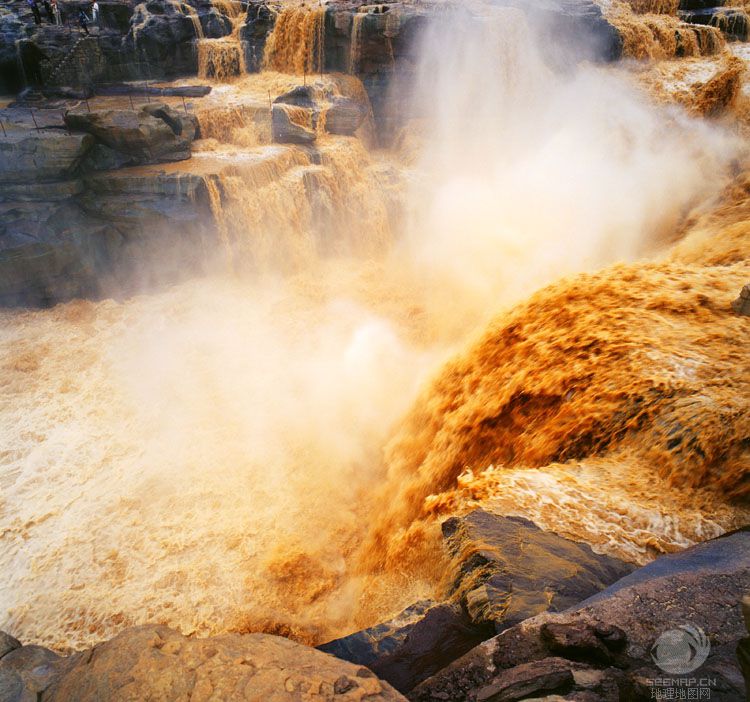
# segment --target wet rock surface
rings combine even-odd
[[[405,699],[366,668],[341,661],[331,656],[280,637],[261,634],[232,634],[203,639],[188,638],[165,626],[144,626],[127,629],[113,639],[88,650],[64,658],[40,646],[18,646],[0,658],[0,698],[5,702],[22,702],[41,699],[52,702],[109,700],[113,702],[129,700],[159,700],[165,702],[189,699],[195,702],[242,700],[287,700],[396,701]],[[0,632],[0,642],[11,639]]]
[[[743,287],[737,299],[732,302],[732,310],[738,314],[750,316],[750,284]]]
[[[588,545],[574,542],[550,532],[543,531],[530,521],[522,518],[498,516],[482,510],[476,510],[466,516],[447,520],[442,527],[450,552],[459,564],[459,572],[450,594],[457,597],[475,625],[492,623],[498,632],[528,618],[545,611],[561,611],[576,604],[607,587],[632,571],[633,566],[611,557],[594,553]]]
[[[443,534],[458,571],[449,595],[449,601],[438,605],[428,602],[414,604],[391,621],[325,644],[319,648],[342,658],[367,665],[402,692],[406,692],[475,645],[500,631],[541,612],[562,610],[578,603],[632,571],[632,566],[612,558],[595,554],[589,547],[541,530],[528,520],[495,515],[482,510],[476,510],[468,515],[449,519],[443,525]]]
[[[680,18],[689,23],[717,27],[729,40],[744,41],[748,40],[748,16],[744,9],[727,7],[702,7],[689,10],[681,10],[679,14]]]
[[[366,97],[357,99],[347,95],[335,95],[320,86],[297,86],[297,87],[277,97],[272,106],[272,126],[273,140],[278,143],[309,144],[316,140],[318,131],[322,130],[331,134],[351,136],[361,127],[371,110]]]
[[[406,692],[422,681],[490,636],[493,632],[492,627],[475,625],[458,605],[447,603],[438,604],[427,601],[415,604],[390,621],[320,646],[319,649],[346,660],[368,666],[380,677],[389,682],[401,692]]]
[[[514,626],[488,640],[415,688],[408,697],[419,702],[439,700],[519,699],[499,696],[509,678],[527,680],[529,663],[536,662],[535,673],[554,672],[566,667],[573,676],[572,688],[568,677],[553,691],[564,699],[593,700],[649,699],[665,678],[686,677],[662,671],[651,658],[655,643],[662,634],[689,623],[703,630],[711,643],[707,657],[688,677],[710,680],[710,699],[732,701],[745,699],[745,688],[735,651],[746,631],[739,603],[750,586],[750,531],[742,530],[659,559],[625,577],[607,589],[563,613],[544,613]]]

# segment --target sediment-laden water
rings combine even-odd
[[[531,517],[539,524],[636,563],[720,533],[747,518],[750,424],[746,322],[728,307],[750,272],[741,226],[744,144],[733,125],[710,122],[665,98],[664,77],[588,66],[560,75],[542,61],[520,12],[485,9],[482,22],[457,20],[425,37],[415,78],[404,97],[405,127],[393,147],[376,149],[366,129],[355,138],[319,134],[316,155],[294,146],[269,146],[268,120],[241,99],[249,94],[278,93],[320,69],[320,14],[294,7],[280,17],[265,54],[266,74],[236,77],[234,39],[198,41],[202,75],[213,80],[232,79],[196,110],[203,137],[187,170],[218,159],[229,167],[205,174],[219,250],[212,274],[125,300],[75,301],[49,309],[0,312],[0,625],[29,640],[64,648],[102,640],[129,624],[158,621],[189,631],[264,630],[315,643],[379,621],[439,588],[444,566],[436,533],[440,517],[478,505]],[[363,90],[353,78],[325,77],[319,82],[329,96]],[[329,218],[324,231],[304,192],[312,179]]]

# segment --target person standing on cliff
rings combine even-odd
[[[59,26],[62,24],[61,15],[60,9],[58,5],[58,0],[50,0],[52,7],[55,20],[55,24]]]
[[[78,12],[78,21],[80,28],[84,31],[87,36],[89,35],[88,24],[88,18],[86,14],[81,7]]]
[[[94,0],[92,7],[92,22],[98,25],[99,21],[99,5],[97,0]]]
[[[50,24],[54,24],[55,20],[52,8],[49,0],[43,0],[43,3],[45,10],[47,18]]]
[[[35,24],[40,25],[42,22],[40,12],[36,0],[26,0],[31,9],[34,18]]]

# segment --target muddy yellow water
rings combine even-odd
[[[377,622],[422,597],[437,596],[447,566],[440,548],[439,521],[476,506],[530,517],[540,525],[636,563],[716,535],[747,520],[750,488],[749,322],[732,314],[729,305],[749,276],[746,148],[731,109],[718,120],[674,96],[732,65],[720,56],[680,77],[656,63],[652,74],[587,67],[561,77],[543,63],[519,12],[489,10],[482,30],[456,22],[425,40],[410,97],[416,108],[391,149],[374,149],[366,134],[337,138],[321,133],[315,150],[269,144],[270,100],[318,68],[320,16],[293,8],[282,16],[265,62],[279,72],[217,81],[209,98],[190,101],[204,136],[189,162],[139,171],[186,172],[203,177],[215,239],[215,265],[210,275],[122,300],[74,301],[46,310],[0,310],[0,627],[25,640],[66,648],[102,640],[130,623],[163,622],[187,632],[269,631],[316,643]],[[329,91],[364,96],[355,80],[336,77],[320,81]],[[494,82],[482,80],[488,65],[498,66]]]

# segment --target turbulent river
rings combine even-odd
[[[221,108],[246,94],[300,81],[288,73],[315,68],[317,20],[308,13],[286,15],[270,44],[266,72],[219,86],[200,120],[203,134],[187,169],[220,160],[232,168],[207,180],[221,251],[207,276],[124,299],[68,302],[45,310],[4,310],[0,316],[0,622],[23,639],[64,648],[102,640],[129,624],[158,621],[188,632],[270,631],[315,644],[381,620],[441,587],[440,518],[480,503],[504,513],[528,515],[541,525],[636,563],[723,532],[747,519],[750,466],[750,375],[747,322],[728,308],[750,272],[735,226],[745,183],[738,167],[746,148],[737,131],[660,101],[653,78],[588,65],[564,74],[551,71],[537,53],[523,17],[514,10],[486,10],[482,24],[456,22],[426,37],[404,109],[414,113],[391,148],[375,148],[370,139],[320,136],[320,180],[332,213],[330,243],[322,247],[292,171],[311,162],[301,148],[264,146],[262,129]],[[204,75],[234,61],[230,39],[200,49]],[[349,77],[324,77],[337,91],[359,89]],[[302,55],[285,49],[294,36],[312,37]]]

